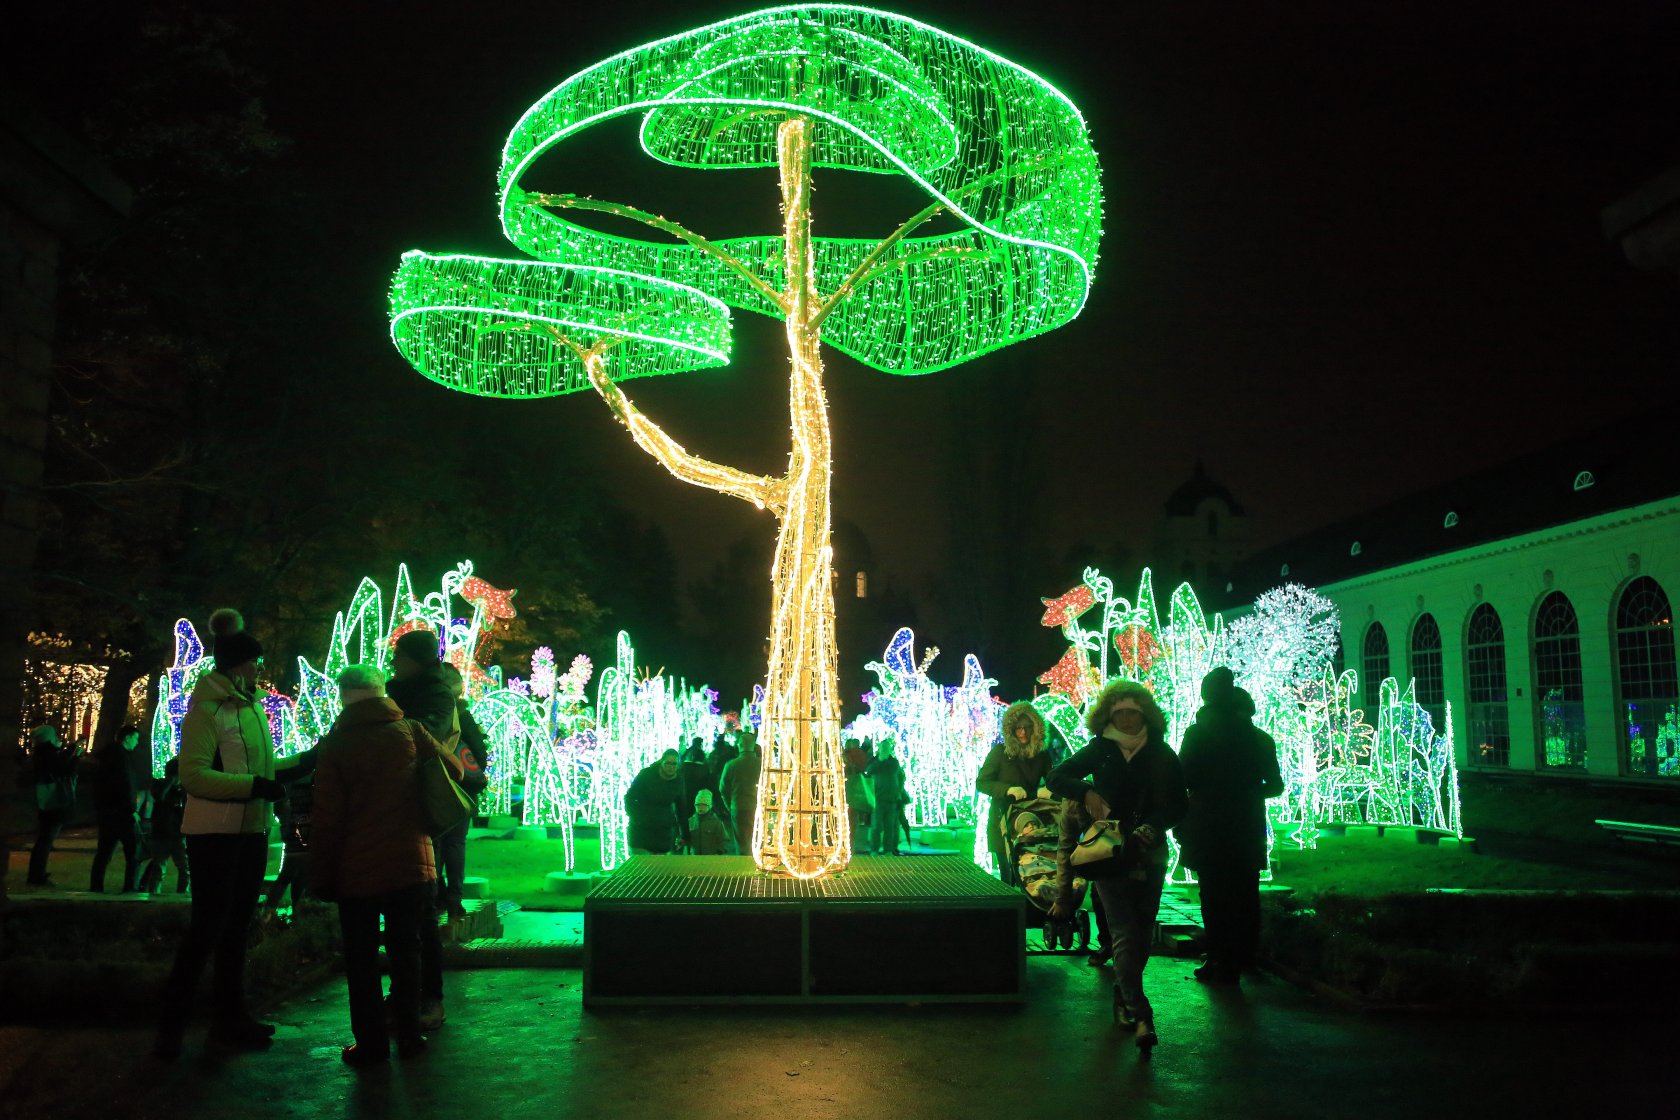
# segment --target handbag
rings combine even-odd
[[[1119,876],[1126,872],[1128,863],[1127,840],[1120,820],[1096,820],[1084,831],[1072,853],[1070,862],[1085,879],[1099,879]]]
[[[428,834],[436,837],[454,828],[470,818],[474,811],[473,802],[456,782],[440,756],[434,755],[418,763],[418,771],[422,816]]]

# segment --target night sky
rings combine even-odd
[[[1247,505],[1262,545],[1619,417],[1668,430],[1680,342],[1680,292],[1673,277],[1636,272],[1601,235],[1600,210],[1680,158],[1680,7],[1671,3],[1510,4],[1372,3],[1113,4],[1038,2],[1008,6],[942,1],[901,3],[895,9],[987,46],[1055,82],[1084,112],[1105,171],[1105,233],[1094,293],[1081,318],[1058,331],[952,370],[915,379],[876,373],[830,353],[837,513],[867,534],[882,572],[909,588],[947,577],[951,519],[989,508],[965,470],[1006,437],[1031,447],[1027,531],[1049,545],[1120,538],[1145,551],[1162,501],[1199,459]],[[299,331],[312,360],[341,363],[361,396],[382,401],[391,422],[448,428],[524,450],[533,473],[556,444],[579,449],[666,532],[693,579],[734,539],[772,526],[740,502],[679,485],[632,445],[593,396],[503,403],[462,398],[421,379],[386,342],[385,287],[405,248],[513,253],[495,225],[494,179],[501,142],[524,109],[568,75],[616,51],[746,10],[746,4],[644,2],[600,5],[286,4],[234,9],[256,65],[270,76],[266,107],[300,162],[343,185],[319,216],[321,279],[343,290],[342,317]],[[784,358],[773,322],[739,311],[732,367],[630,384],[631,396],[692,450],[748,469],[775,470],[786,454]],[[778,221],[773,174],[676,172],[645,159],[627,122],[601,126],[540,164],[539,182],[658,210],[712,237],[771,230]],[[819,171],[815,206],[819,232],[885,234],[922,203],[906,185]],[[53,83],[107,82],[126,26],[116,5],[107,21],[46,12],[35,34],[62,35],[71,16],[83,31],[74,45],[41,42]]]

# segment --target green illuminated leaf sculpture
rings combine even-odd
[[[1074,104],[1042,79],[985,49],[906,17],[849,5],[798,5],[753,12],[626,51],[571,77],[526,112],[504,145],[499,181],[502,230],[528,260],[407,253],[392,284],[390,330],[400,352],[425,375],[456,390],[497,397],[545,397],[592,387],[641,445],[678,478],[750,501],[779,518],[763,734],[764,764],[751,855],[766,870],[808,878],[844,868],[851,853],[842,796],[830,549],[830,445],[820,346],[823,342],[873,368],[899,374],[931,373],[1062,325],[1077,316],[1089,292],[1100,231],[1100,167]],[[634,406],[618,383],[632,378],[725,365],[730,357],[730,307],[783,319],[790,358],[791,451],[785,475],[755,475],[692,455]],[[784,223],[779,233],[714,241],[632,205],[523,188],[532,161],[593,124],[639,115],[641,147],[652,160],[695,170],[776,168]],[[926,192],[927,205],[878,239],[823,237],[812,231],[811,174],[818,167],[906,176]],[[574,210],[613,215],[668,235],[656,241],[612,235],[577,224]],[[955,220],[956,232],[920,233],[941,215]]]

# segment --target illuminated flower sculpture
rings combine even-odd
[[[503,148],[499,182],[502,231],[527,257],[514,260],[407,253],[392,283],[391,330],[396,347],[425,375],[453,389],[496,397],[536,398],[593,388],[638,442],[677,478],[749,501],[779,519],[762,740],[765,755],[751,852],[761,868],[808,878],[844,867],[851,851],[843,804],[831,573],[830,440],[820,346],[823,342],[873,368],[902,375],[933,372],[1067,323],[1081,310],[1091,282],[1100,222],[1099,167],[1073,103],[1039,77],[979,47],[908,18],[852,6],[798,5],[750,13],[618,54],[566,80],[521,117]],[[730,306],[785,321],[792,439],[786,472],[768,477],[717,464],[690,453],[624,396],[620,381],[723,365],[730,353]],[[715,241],[631,205],[526,189],[526,174],[540,156],[592,125],[623,116],[639,117],[642,150],[653,160],[698,171],[776,167],[783,226],[777,233]],[[881,239],[824,237],[813,231],[812,170],[817,167],[907,176],[929,203]],[[600,232],[571,220],[578,210],[641,224],[644,239]],[[938,217],[949,229],[927,232]]]
[[[892,638],[881,661],[865,666],[877,676],[878,686],[861,697],[868,709],[845,729],[849,737],[894,741],[904,770],[910,822],[919,826],[943,826],[951,822],[972,825],[976,818],[976,776],[992,744],[1000,737],[1003,706],[990,691],[997,681],[985,676],[976,656],[965,655],[962,684],[943,687],[932,680],[927,671],[940,652],[932,646],[917,660],[912,629],[902,627]]]
[[[1201,678],[1217,664],[1228,664],[1257,705],[1256,721],[1277,743],[1286,792],[1273,803],[1273,820],[1293,826],[1290,838],[1301,848],[1315,847],[1319,823],[1411,824],[1460,834],[1462,825],[1450,724],[1436,729],[1432,716],[1415,701],[1415,685],[1390,678],[1378,683],[1375,712],[1356,709],[1357,674],[1333,669],[1340,618],[1333,601],[1296,583],[1274,589],[1257,598],[1252,611],[1227,627],[1217,613],[1209,622],[1189,584],[1179,584],[1170,597],[1166,625],[1161,624],[1149,569],[1143,570],[1134,602],[1116,595],[1110,579],[1087,567],[1080,586],[1046,603],[1043,625],[1059,627],[1070,644],[1060,661],[1038,678],[1050,688],[1032,701],[1051,727],[1071,746],[1084,741],[1081,711],[1102,684],[1122,676],[1148,685],[1167,717],[1169,743],[1177,744],[1197,714]]]

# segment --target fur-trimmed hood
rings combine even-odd
[[[1015,745],[1015,734],[1018,727],[1025,725],[1029,728],[1029,739],[1035,743],[1039,751],[1044,751],[1046,727],[1043,717],[1030,701],[1017,701],[1008,707],[1002,719],[1001,730],[1005,747],[1009,748]]]

